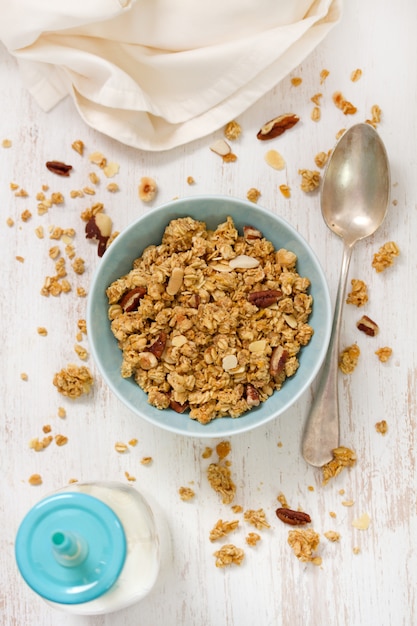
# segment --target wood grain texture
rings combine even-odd
[[[0,622],[6,626],[209,626],[321,626],[327,623],[337,626],[411,626],[417,622],[417,521],[416,492],[417,338],[416,334],[417,206],[416,158],[417,46],[415,34],[417,6],[413,0],[401,0],[395,5],[387,0],[346,1],[343,21],[292,75],[304,79],[296,89],[287,78],[239,119],[244,134],[234,145],[237,163],[224,163],[208,147],[221,132],[166,153],[154,154],[132,150],[86,127],[68,99],[48,114],[41,112],[22,85],[15,61],[0,47],[0,140],[12,139],[12,148],[0,148],[0,234],[3,280],[0,310],[3,322],[0,388],[1,475]],[[75,248],[86,261],[87,273],[77,278],[69,268],[71,283],[87,288],[98,261],[95,246],[85,240],[79,212],[91,204],[91,198],[69,200],[69,190],[89,185],[88,172],[95,169],[70,148],[74,140],[83,139],[88,154],[98,150],[120,164],[119,193],[109,194],[102,179],[94,199],[103,202],[118,231],[151,207],[179,196],[214,193],[244,197],[251,186],[261,190],[260,204],[289,220],[312,245],[323,265],[334,300],[342,254],[342,243],[326,229],[320,215],[319,196],[300,191],[298,168],[314,169],[314,154],[333,147],[338,129],[369,117],[372,104],[379,104],[384,114],[379,129],[388,151],[392,172],[392,201],[385,224],[375,235],[355,248],[349,274],[368,283],[370,299],[364,310],[345,306],[341,344],[359,343],[362,356],[354,375],[340,378],[341,442],[357,451],[358,465],[322,487],[321,472],[306,465],[300,454],[301,433],[314,387],[286,414],[273,423],[232,439],[232,472],[237,485],[236,501],[246,509],[264,508],[271,525],[256,548],[247,547],[244,565],[223,570],[215,568],[209,532],[217,520],[236,517],[208,486],[205,473],[209,461],[201,456],[206,445],[216,446],[217,440],[191,440],[158,430],[132,415],[107,389],[90,358],[88,364],[96,376],[91,396],[71,403],[60,396],[52,385],[53,375],[69,362],[79,362],[74,350],[78,319],[85,317],[86,300],[71,294],[46,298],[39,295],[45,276],[55,273],[49,255],[48,226],[55,225],[76,228]],[[70,616],[51,609],[24,584],[14,563],[13,542],[21,519],[38,500],[71,480],[111,479],[126,482],[125,471],[136,478],[135,487],[156,497],[170,524],[174,555],[154,592],[140,604],[112,615],[87,618]],[[287,543],[288,529],[276,519],[277,495],[282,491],[292,507],[307,510],[320,537],[321,568],[298,562]],[[261,124],[284,111],[295,111],[302,119],[299,125],[269,145],[255,139]],[[371,268],[372,254],[387,240],[395,240],[402,251],[394,267],[381,275]],[[41,436],[45,423],[70,439],[65,447],[53,445],[38,454],[28,448],[30,439]],[[67,202],[38,217],[35,196],[43,184],[64,193]],[[150,174],[159,184],[158,200],[151,206],[142,205],[137,196],[137,181]],[[381,326],[377,340],[358,334],[354,324],[364,311]],[[332,93],[338,89],[359,108],[356,117],[347,119],[332,103]],[[44,168],[46,160],[60,159],[75,166],[70,179],[59,179]],[[263,158],[270,147],[278,148],[288,164],[283,172],[270,169]],[[322,120],[311,122],[311,96],[322,91]],[[380,365],[373,352],[383,344],[393,347],[392,360]],[[115,453],[114,443],[137,438],[139,444],[124,455]],[[357,531],[350,523],[365,512],[372,518],[368,531]],[[181,502],[178,487],[191,485],[197,494],[193,501]],[[243,521],[231,540],[241,547],[250,528]],[[9,186],[12,181],[29,191],[28,198],[15,197]],[[340,543],[332,544],[322,534],[331,528],[341,533]],[[35,488],[27,482],[32,473],[42,474],[43,484]],[[284,199],[277,188],[284,182],[292,188],[291,199]],[[383,419],[389,424],[385,437],[376,432],[375,423]],[[358,67],[364,71],[361,80],[352,84],[349,74]],[[34,214],[26,224],[19,217],[26,208]],[[41,241],[33,230],[42,223],[46,234]],[[320,70],[329,69],[329,78],[320,86]],[[60,405],[68,410],[65,420],[56,415]],[[143,455],[154,458],[150,466],[140,464]],[[39,325],[48,329],[46,338],[36,333]],[[186,176],[193,176],[196,184],[189,187]],[[353,507],[342,506],[343,500],[353,500]],[[15,220],[13,228],[6,225],[8,216]]]

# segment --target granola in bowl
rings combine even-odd
[[[192,436],[216,437],[250,430],[284,413],[300,396],[313,380],[323,360],[330,335],[331,309],[327,283],[314,253],[298,232],[282,219],[250,201],[219,196],[197,196],[174,201],[148,212],[120,233],[102,257],[90,289],[87,311],[90,351],[106,382],[123,403],[139,416],[162,428]]]
[[[203,424],[224,416],[237,417],[263,402],[283,385],[286,378],[294,375],[299,367],[298,355],[303,346],[308,344],[314,332],[308,321],[314,301],[309,293],[310,279],[297,273],[295,253],[283,248],[276,250],[257,228],[246,225],[240,234],[229,216],[213,230],[209,230],[204,222],[188,217],[175,218],[167,225],[160,244],[147,247],[139,258],[135,259],[131,271],[113,282],[106,290],[112,331],[123,354],[121,376],[132,377],[148,395],[149,403],[159,409],[170,408],[181,413],[189,410],[189,416]]]

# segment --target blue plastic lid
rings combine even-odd
[[[64,492],[47,497],[32,508],[23,520],[18,530],[15,547],[16,561],[23,578],[32,589],[47,600],[63,604],[76,604],[90,601],[100,596],[110,589],[118,578],[126,559],[126,538],[122,524],[113,510],[99,499],[82,493]]]

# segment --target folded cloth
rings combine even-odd
[[[26,86],[43,109],[48,110],[70,93],[81,116],[91,127],[128,145],[147,150],[167,150],[211,133],[239,115],[273,87],[306,57],[340,19],[342,0],[59,0],[0,0],[0,40],[17,59]]]

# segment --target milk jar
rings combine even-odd
[[[160,515],[156,516],[143,496],[132,487],[115,482],[76,483],[60,490],[42,500],[30,510],[20,525],[16,538],[15,551],[17,564],[21,574],[28,585],[51,605],[70,613],[89,615],[111,612],[128,606],[143,599],[155,585],[160,568],[162,550],[169,550],[169,538],[165,524]]]

